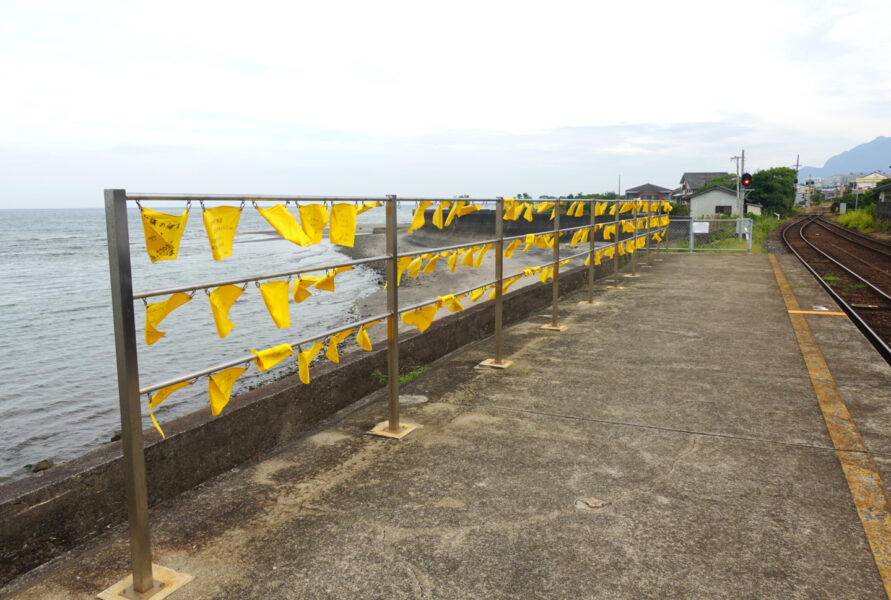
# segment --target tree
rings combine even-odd
[[[724,174],[711,179],[705,186],[696,191],[699,192],[712,188],[720,186],[731,189],[735,189],[736,185],[736,174]]]
[[[764,213],[777,212],[785,215],[790,212],[793,206],[796,194],[795,189],[796,170],[786,167],[778,167],[756,172],[752,177],[752,183],[748,197],[749,202],[762,205]]]

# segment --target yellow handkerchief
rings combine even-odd
[[[234,237],[241,214],[241,208],[233,206],[220,206],[204,209],[202,214],[205,227],[214,260],[219,261],[231,255]]]
[[[435,211],[432,219],[432,223],[439,229],[443,229],[443,209],[450,206],[450,201],[442,201],[439,202]]]
[[[422,256],[417,256],[412,258],[407,267],[408,274],[410,278],[417,278],[421,268],[422,264]]]
[[[473,246],[471,249],[467,249],[461,261],[461,265],[466,266],[474,266],[474,253],[479,250],[479,246]]]
[[[459,303],[459,298],[450,294],[445,296],[438,296],[439,304],[440,307],[443,306],[447,307],[450,312],[459,312],[464,310],[463,306]]]
[[[476,268],[480,268],[484,256],[494,245],[490,243],[484,245],[479,252],[474,261],[473,266]]]
[[[369,323],[360,327],[357,333],[356,340],[357,344],[365,351],[372,351],[372,345],[366,328],[370,326],[375,323]]]
[[[299,378],[304,384],[308,384],[310,382],[309,371],[309,365],[317,355],[323,346],[323,342],[319,341],[314,343],[310,349],[301,351],[298,354],[299,370]]]
[[[215,323],[219,337],[224,338],[230,333],[234,325],[228,318],[229,311],[236,300],[244,291],[241,287],[231,284],[218,287],[210,293],[209,298]]]
[[[523,218],[529,222],[533,222],[533,208],[534,208],[532,204],[527,203],[525,206],[525,210]]]
[[[611,224],[613,225],[608,225],[603,228],[603,234],[604,240],[610,240],[612,235],[616,235],[616,224]]]
[[[470,292],[470,300],[475,303],[485,292],[490,286],[486,286],[479,288],[475,289]]]
[[[155,329],[167,315],[180,306],[190,301],[192,297],[183,292],[179,292],[172,295],[165,300],[147,305],[145,317],[145,341],[147,345],[154,344],[157,340],[167,334],[165,332]]]
[[[462,217],[473,212],[481,210],[481,206],[477,205],[467,205],[469,206],[464,206],[458,209],[458,217]]]
[[[609,204],[605,202],[597,202],[595,206],[595,217],[604,215]]]
[[[232,388],[235,382],[247,369],[244,367],[232,367],[219,372],[211,376],[209,382],[209,392],[211,411],[213,416],[219,415],[230,399]]]
[[[455,217],[458,216],[458,213],[468,202],[459,200],[459,201],[452,202],[451,207],[446,219],[445,223],[445,227],[449,227]]]
[[[353,333],[354,329],[348,329],[335,334],[329,338],[325,356],[333,363],[339,363],[338,344],[348,337]]]
[[[418,206],[415,211],[411,225],[408,229],[408,233],[412,233],[414,230],[419,229],[425,224],[425,210],[433,203],[429,201],[420,201]]]
[[[172,215],[145,208],[141,208],[141,217],[146,245],[146,249],[152,263],[162,260],[172,260],[177,258],[178,249],[188,218],[188,211],[183,211],[182,215]]]
[[[437,312],[438,308],[437,304],[433,304],[414,310],[406,312],[401,315],[401,320],[405,323],[416,327],[420,332],[424,332],[431,324]]]
[[[330,243],[350,247],[354,246],[356,227],[356,219],[358,212],[356,205],[343,203],[333,205],[330,218],[329,235]]]
[[[504,252],[504,256],[507,258],[511,258],[514,251],[518,247],[522,240],[518,238],[511,241],[505,249]]]
[[[153,424],[163,438],[166,439],[165,435],[154,415],[153,410],[165,400],[169,396],[174,392],[184,387],[191,385],[192,381],[185,381],[167,386],[155,392],[150,399],[148,406],[151,419]]]
[[[421,272],[427,274],[434,272],[436,263],[444,254],[440,253],[432,256],[424,267]]]
[[[296,303],[300,303],[312,295],[307,289],[308,287],[313,285],[320,281],[322,277],[312,276],[303,276],[294,281],[293,288],[293,298]]]
[[[293,349],[290,344],[284,343],[265,350],[259,351],[250,348],[250,352],[257,357],[253,360],[261,372],[267,370],[293,354]]]
[[[379,207],[383,204],[379,201],[372,201],[363,203],[357,207],[357,214],[361,214],[370,210],[374,208]]]
[[[584,209],[585,203],[583,202],[579,202],[575,212],[574,216],[579,217],[585,216],[584,215]]]
[[[328,209],[322,204],[311,204],[307,205],[300,205],[298,210],[302,227],[307,236],[312,244],[319,244],[322,239],[322,233],[328,221]]]
[[[404,256],[397,259],[397,285],[401,285],[401,278],[404,271],[408,268],[414,258],[410,256]]]
[[[542,283],[546,283],[548,279],[552,276],[553,266],[547,266],[542,268],[542,270],[539,275],[539,279],[540,279]]]
[[[289,304],[289,282],[286,280],[268,282],[260,285],[259,288],[266,307],[277,328],[285,328],[290,327]]]
[[[278,204],[268,208],[264,208],[257,206],[257,210],[272,227],[285,239],[302,247],[310,246],[311,242],[309,238],[292,214],[288,211],[286,206],[282,204]]]
[[[536,236],[531,233],[530,234],[526,234],[524,240],[525,244],[523,250],[524,254],[536,241]]]

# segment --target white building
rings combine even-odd
[[[721,215],[732,215],[737,213],[737,199],[735,190],[730,189],[722,186],[717,186],[692,194],[689,199],[690,211],[691,218],[706,218]]]

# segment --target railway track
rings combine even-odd
[[[783,241],[811,272],[861,330],[887,361],[891,364],[891,246],[882,242],[839,226],[819,216],[808,216],[789,225],[782,232]]]

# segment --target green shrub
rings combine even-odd
[[[847,212],[838,216],[836,220],[840,224],[846,227],[863,231],[870,231],[876,228],[876,224],[874,218],[869,212],[862,210],[856,210]]]

